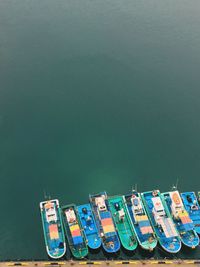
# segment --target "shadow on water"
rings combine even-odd
[[[121,245],[121,249],[116,253],[108,253],[104,251],[102,247],[96,250],[89,249],[89,253],[88,254],[85,258],[81,259],[75,259],[72,254],[68,246],[67,247],[65,256],[60,260],[64,260],[83,261],[87,260],[89,261],[108,260],[125,260],[123,261],[132,260],[146,260],[150,259],[161,260],[161,261],[165,259],[199,259],[199,255],[200,247],[198,247],[195,249],[191,249],[183,245],[181,250],[179,253],[175,254],[171,254],[163,250],[159,245],[152,251],[145,250],[143,249],[138,245],[137,249],[134,251],[129,251],[124,248]],[[53,259],[49,258],[48,259],[52,261],[52,260]]]
[[[150,259],[155,257],[155,250],[151,251],[142,249],[139,245],[137,250],[138,254],[138,259]]]
[[[182,258],[194,259],[199,258],[200,254],[200,246],[196,247],[198,248],[192,249],[187,247],[183,245],[181,250],[181,254]],[[198,249],[198,253],[197,252]],[[197,256],[198,255],[198,258]]]

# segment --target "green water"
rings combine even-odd
[[[101,1],[91,0],[0,0],[0,188],[1,213],[0,220],[0,259],[43,259],[47,257],[45,251],[38,205],[44,196],[44,190],[54,198],[58,198],[62,204],[87,202],[89,193],[105,190],[110,194],[127,193],[136,182],[140,192],[158,187],[162,191],[169,189],[178,177],[180,190],[200,190],[200,116],[200,2],[193,0],[159,1],[127,0],[123,1],[115,0]],[[191,252],[185,251],[177,256],[199,257],[199,249]],[[147,257],[139,249],[132,257]],[[122,251],[118,257],[125,257]],[[158,249],[156,255],[161,255]]]

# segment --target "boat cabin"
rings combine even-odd
[[[45,209],[46,219],[48,223],[55,222],[57,221],[57,215],[54,203],[50,202],[47,202],[44,207],[45,207]]]
[[[76,222],[76,216],[74,210],[71,208],[67,210],[65,210],[65,214],[68,222],[71,223]]]
[[[143,215],[144,212],[143,211],[142,202],[141,204],[141,199],[135,195],[132,195],[131,197],[131,201],[132,207],[131,207],[135,221],[137,222],[138,215]]]
[[[166,214],[161,200],[160,197],[154,197],[152,198],[153,206],[153,213],[155,218],[157,218],[165,216]]]
[[[179,214],[183,212],[184,210],[183,202],[182,201],[180,197],[180,195],[178,191],[174,191],[169,193],[170,194],[171,202],[172,200],[171,207],[172,213],[175,218],[179,217]]]
[[[105,202],[105,200],[104,196],[100,196],[102,197],[96,197],[95,199],[95,203],[97,206],[99,211],[106,211],[107,209]]]

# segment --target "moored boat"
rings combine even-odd
[[[101,245],[101,240],[100,235],[98,231],[92,210],[90,204],[85,204],[83,205],[79,205],[77,208],[81,222],[82,225],[84,230],[87,241],[87,244],[89,248],[94,249],[98,249]]]
[[[50,258],[57,259],[63,257],[66,252],[66,245],[63,226],[60,211],[59,205],[59,201],[56,199],[52,200],[51,200],[40,202],[40,209],[42,221],[44,236],[46,248],[48,254]]]
[[[78,259],[86,257],[88,253],[88,249],[84,232],[81,227],[79,216],[76,209],[76,205],[74,204],[70,204],[61,207],[61,211],[65,232],[68,241],[69,247],[71,251],[73,256]]]
[[[200,206],[198,202],[197,198],[194,192],[183,192],[185,193],[181,193],[181,195],[185,208],[189,214],[189,215],[192,220],[194,224],[194,229],[199,235],[200,233]]]
[[[200,191],[198,191],[197,195],[198,193],[198,200],[200,204]]]
[[[179,193],[177,190],[175,191],[162,193],[163,198],[172,217],[174,223],[179,233],[182,243],[188,247],[193,248],[195,248],[199,243],[199,238],[195,231],[192,229],[194,229],[194,225],[186,210],[185,209]]]
[[[181,243],[180,238],[172,220],[168,211],[165,207],[165,205],[161,197],[160,192],[159,190],[155,190],[153,191],[152,191],[141,193],[141,196],[146,210],[157,238],[159,243],[164,250],[170,253],[176,253],[180,251],[181,247]]]
[[[120,248],[120,243],[114,224],[108,205],[107,200],[107,196],[106,192],[102,192],[102,193],[91,195],[89,195],[90,205],[91,203],[92,208],[99,232],[101,237],[102,245],[105,251],[109,253],[113,253],[117,252]]]
[[[108,198],[109,207],[112,214],[112,217],[114,221],[120,240],[124,248],[128,250],[132,251],[136,249],[138,244],[136,237],[135,231],[132,224],[129,216],[128,211],[125,205],[124,200],[122,196],[114,196]]]
[[[133,191],[132,194],[128,194],[124,196],[123,197],[126,204],[127,210],[128,208],[129,215],[134,227],[138,241],[141,247],[144,249],[152,251],[156,246],[157,244],[157,240],[154,234],[154,232],[147,215],[140,196],[140,193]]]

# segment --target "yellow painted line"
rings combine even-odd
[[[165,260],[165,263],[168,264],[173,264],[175,262],[171,261]]]
[[[194,260],[187,260],[189,261],[185,261],[182,263],[190,264],[194,264]]]
[[[44,265],[47,266],[58,266],[63,265],[66,263],[62,262],[45,262]]]
[[[116,261],[115,264],[122,264],[122,261]]]
[[[148,263],[153,264],[158,264],[158,261],[151,261]]]
[[[87,265],[85,264],[90,265],[99,265],[103,264],[103,262],[95,261],[82,261],[84,262],[79,262],[79,265]]]
[[[128,263],[133,264],[139,264],[141,262],[137,261],[131,261]]]

